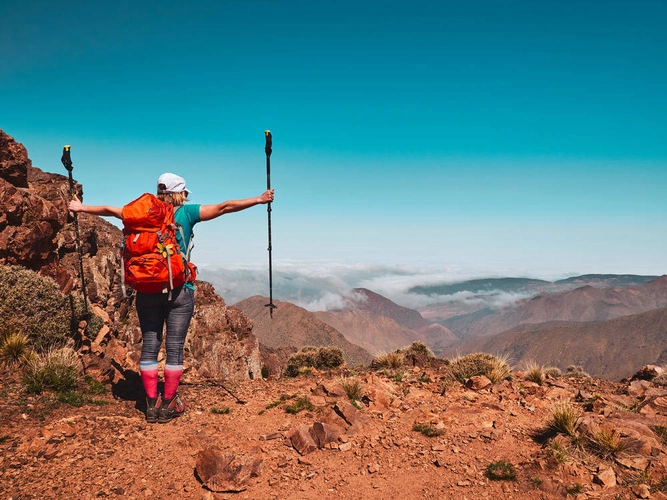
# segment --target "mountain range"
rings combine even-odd
[[[295,306],[284,313],[298,312],[298,320],[280,320],[290,325],[289,336],[274,333],[285,329],[269,322],[264,306],[268,299],[257,297],[235,304],[255,322],[254,331],[262,343],[272,342],[275,346],[287,341],[298,347],[305,345],[321,345],[324,341],[318,328],[322,328],[342,346],[342,340],[332,332],[340,334],[346,341],[368,353],[375,355],[404,347],[415,341],[424,342],[438,357],[451,357],[477,351],[505,354],[518,366],[529,361],[565,369],[570,365],[581,366],[592,375],[613,380],[628,376],[638,365],[667,363],[667,276],[655,277],[627,275],[584,275],[553,282],[525,279],[476,280],[457,284],[437,290],[468,294],[461,299],[425,307],[420,311],[404,307],[368,289],[360,288],[353,290],[352,298],[345,307],[336,310],[311,313]],[[485,304],[465,304],[481,292],[488,295],[510,291],[520,292],[529,295],[505,306],[494,309]],[[434,312],[441,305],[452,311],[458,307],[460,314],[434,320]]]

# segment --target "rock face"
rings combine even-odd
[[[80,271],[82,267],[90,311],[105,321],[102,330],[87,335],[85,325],[79,330],[82,362],[86,373],[105,383],[117,383],[128,369],[137,372],[141,348],[141,334],[132,299],[124,297],[120,288],[120,256],[118,250],[122,234],[118,228],[99,217],[87,214],[78,214],[79,238],[82,256],[80,262],[74,221],[68,214],[69,180],[66,176],[44,172],[32,166],[25,147],[0,130],[0,265],[19,265],[54,279],[64,293],[82,297]],[[203,377],[226,380],[240,380],[261,376],[261,360],[257,338],[252,333],[252,323],[245,314],[235,308],[227,308],[222,298],[216,295],[209,283],[197,282],[195,314],[188,334],[184,362],[186,369],[185,377],[191,380]],[[83,188],[75,182],[74,191],[83,199]]]
[[[30,173],[34,171],[25,148],[11,137],[0,130],[0,263],[19,265],[39,271],[57,261],[57,245],[55,241],[56,234],[63,228],[67,221],[67,213],[65,206],[67,195],[67,185],[61,181],[57,188],[50,192],[50,199],[45,198],[30,187]],[[48,178],[61,177],[64,182],[65,177],[52,175]],[[36,179],[38,184],[46,178]]]
[[[223,299],[216,295],[210,283],[198,282],[196,288],[196,307],[188,339],[190,363],[200,376],[213,379],[234,380],[261,378],[261,360],[258,340],[252,333],[252,323],[243,312],[234,307],[227,307]]]

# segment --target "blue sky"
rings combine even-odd
[[[663,1],[412,1],[243,1],[25,2],[0,4],[0,127],[26,146],[35,167],[66,174],[59,160],[63,144],[71,144],[75,178],[84,185],[86,203],[121,205],[152,189],[159,174],[170,170],[186,177],[194,202],[205,203],[255,196],[266,188],[264,129],[273,132],[272,185],[277,189],[273,213],[273,255],[279,271],[282,262],[342,262],[348,264],[466,266],[478,273],[553,277],[592,272],[664,273],[666,268],[667,106],[667,3]],[[198,226],[194,261],[215,266],[266,266],[266,209],[259,207]]]

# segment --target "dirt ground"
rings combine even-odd
[[[338,375],[322,373],[290,379],[249,381],[236,385],[201,383],[182,384],[180,391],[187,405],[186,414],[166,424],[146,424],[143,412],[145,406],[139,379],[135,376],[80,407],[54,403],[53,395],[27,396],[16,378],[6,373],[0,385],[0,450],[0,499],[93,498],[138,499],[329,499],[470,499],[633,498],[639,481],[621,480],[614,487],[594,483],[595,473],[605,461],[573,456],[562,464],[552,458],[541,440],[554,401],[575,397],[580,390],[602,395],[620,391],[618,385],[591,379],[560,381],[542,386],[517,380],[474,391],[457,383],[445,390],[436,373],[415,369],[400,380],[368,372],[358,375],[367,396],[359,409],[360,423],[334,443],[301,456],[287,436],[300,425],[310,425],[336,400],[317,389],[335,383]],[[238,492],[210,491],[197,471],[198,456],[209,448],[230,456],[252,458],[258,465],[251,476],[238,478]],[[487,477],[488,465],[502,461],[513,465],[517,480],[492,480]],[[290,415],[284,408],[299,397],[308,397],[315,408]],[[431,438],[412,429],[417,422],[443,433]]]

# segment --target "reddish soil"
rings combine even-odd
[[[648,457],[642,457],[644,471],[627,465],[637,454],[602,458],[586,451],[570,450],[567,460],[559,462],[549,454],[550,442],[545,432],[553,402],[589,392],[595,404],[572,403],[577,410],[611,418],[618,413],[618,397],[628,386],[591,379],[558,379],[541,386],[518,379],[475,391],[456,383],[443,393],[437,372],[417,369],[406,372],[401,382],[375,373],[360,374],[368,397],[360,410],[360,424],[336,442],[301,456],[286,437],[295,427],[317,421],[322,409],[334,405],[334,397],[318,396],[317,385],[335,383],[334,374],[313,374],[293,379],[247,381],[239,385],[182,384],[181,393],[188,407],[185,415],[166,424],[146,424],[142,410],[141,391],[137,379],[96,398],[108,400],[108,404],[53,405],[53,396],[27,396],[17,380],[6,373],[0,385],[0,450],[0,499],[61,498],[173,499],[177,498],[210,499],[342,498],[347,499],[548,499],[565,497],[611,499],[634,498],[649,490],[652,498],[667,498],[659,491],[664,484],[665,449],[654,446]],[[203,484],[195,467],[201,451],[213,447],[238,457],[254,457],[260,465],[257,477],[244,477],[240,493],[210,491]],[[486,475],[488,465],[502,460],[515,467],[516,481],[490,480]],[[292,415],[284,410],[294,397],[278,404],[283,395],[308,396],[317,408]],[[597,484],[594,479],[601,467],[613,469],[617,485]],[[428,437],[412,429],[416,422],[444,431],[440,436]],[[634,412],[632,418],[666,420],[658,411],[649,416]]]

